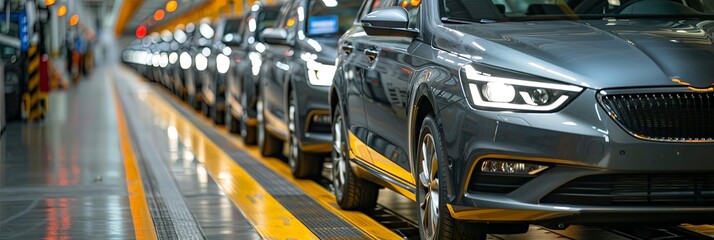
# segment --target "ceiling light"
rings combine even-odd
[[[76,14],[74,15],[70,18],[70,26],[74,26],[78,24],[79,20],[79,16]]]
[[[164,10],[161,9],[157,10],[154,14],[154,19],[157,21],[159,21],[163,19],[165,14]]]
[[[177,1],[173,0],[172,0],[168,2],[167,1],[166,7],[166,11],[170,13],[170,12],[174,12],[177,9],[178,5]]]
[[[59,17],[60,17],[64,16],[67,12],[67,7],[64,5],[63,5],[59,7],[57,13]]]

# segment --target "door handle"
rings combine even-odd
[[[363,52],[369,57],[370,61],[373,61],[378,57],[379,53],[380,52],[375,49],[367,49]]]
[[[343,46],[342,44],[342,49],[344,53],[349,54],[353,52],[354,48],[355,47],[351,44],[344,44]]]

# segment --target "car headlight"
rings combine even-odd
[[[197,70],[202,71],[206,69],[208,65],[208,60],[205,56],[201,54],[197,54],[195,58],[195,61]]]
[[[478,71],[474,65],[466,65],[461,72],[461,77],[464,82],[467,93],[470,94],[471,102],[475,107],[508,110],[545,112],[554,111],[577,96],[584,89],[577,86],[552,82],[522,75],[513,72],[487,67],[478,66]]]
[[[249,54],[249,58],[251,61],[252,66],[251,67],[252,74],[255,76],[258,76],[262,65],[262,58],[260,54],[254,52],[250,52]]]
[[[166,53],[162,53],[160,54],[159,65],[162,69],[163,68],[167,67],[169,63],[169,59],[167,54]]]
[[[186,70],[190,68],[192,64],[192,60],[189,54],[185,52],[184,52],[180,54],[179,61],[181,68]]]
[[[307,70],[309,84],[319,86],[329,86],[332,84],[333,80],[336,70],[336,65],[329,65],[320,63],[313,61],[308,61],[307,64],[308,72]]]
[[[171,52],[169,56],[169,63],[171,64],[175,64],[178,60],[179,57],[177,53],[175,52]]]
[[[159,67],[160,59],[160,55],[157,53],[156,53],[152,55],[152,66],[155,67]]]
[[[220,73],[224,73],[228,72],[230,64],[230,60],[229,57],[223,54],[219,54],[216,58],[216,63],[217,71]]]

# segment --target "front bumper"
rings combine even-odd
[[[329,86],[318,86],[310,85],[305,82],[295,84],[295,92],[297,92],[298,111],[298,119],[296,119],[297,126],[302,126],[297,129],[298,138],[300,142],[299,145],[302,151],[316,153],[327,153],[331,151],[331,124],[325,119],[329,119],[329,105],[328,101],[329,91]]]
[[[482,111],[473,109],[465,102],[447,107],[437,114],[443,121],[445,136],[457,136],[458,142],[451,143],[446,147],[451,159],[464,159],[456,162],[450,176],[455,184],[449,195],[454,198],[449,207],[452,216],[458,219],[481,221],[535,222],[581,223],[616,222],[685,222],[694,223],[714,220],[708,212],[714,212],[714,194],[706,187],[691,185],[708,184],[709,179],[697,180],[686,175],[706,175],[714,172],[714,162],[710,159],[714,152],[714,143],[669,143],[640,140],[630,135],[614,122],[597,102],[594,90],[587,90],[561,111],[554,113],[523,113]],[[476,176],[483,175],[480,170],[480,162],[485,159],[495,159],[535,163],[550,167],[529,180],[512,185],[512,189],[494,191],[490,188],[485,191],[483,185],[495,186],[503,182],[478,182]],[[581,199],[570,203],[571,197],[552,202],[552,194],[585,177],[599,175],[645,177],[636,188],[630,189],[617,181],[594,186],[590,189],[582,189],[568,194],[606,198],[609,204]],[[661,177],[675,174],[675,178]]]

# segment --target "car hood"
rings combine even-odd
[[[302,44],[301,49],[315,55],[316,58],[315,61],[325,64],[334,65],[337,54],[338,37],[317,37],[313,38],[307,38],[304,40],[298,42],[298,44]]]
[[[437,34],[434,41],[436,47],[471,58],[477,62],[536,75],[595,89],[633,87],[678,86],[685,83],[700,88],[712,86],[714,81],[714,48],[711,35],[714,30],[714,22],[710,21],[632,20],[539,21],[535,22],[513,22],[489,24],[473,24],[449,25],[442,28],[444,34]]]

